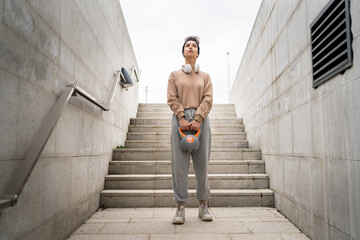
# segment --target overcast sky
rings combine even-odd
[[[200,65],[200,70],[209,73],[213,84],[214,92],[214,103],[228,103],[228,55],[229,51],[230,87],[233,82],[239,66],[262,0],[132,0],[120,0],[121,6],[141,73],[139,93],[139,103],[146,102],[145,86],[148,86],[147,103],[166,103],[167,82],[171,71],[180,69],[184,61],[181,51],[184,42],[184,38],[190,35],[196,35],[200,37],[200,54],[196,62]]]

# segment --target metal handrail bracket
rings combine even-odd
[[[131,69],[131,75],[133,75],[134,74],[136,78],[136,81],[139,82],[141,74],[141,71],[136,70],[135,66],[134,65]]]
[[[0,200],[0,209],[16,204],[18,197],[21,193],[38,159],[48,140],[56,125],[66,106],[69,101],[71,96],[75,96],[78,94],[94,104],[105,111],[109,110],[108,105],[107,107],[97,101],[97,99],[92,96],[76,84],[70,84],[66,86],[54,108],[48,115],[44,123],[45,123],[38,132],[30,148],[26,154],[24,160],[19,167],[18,171],[16,173],[17,177],[12,178],[10,183],[4,191],[5,195],[2,196]]]
[[[0,209],[3,208],[11,206],[13,206],[16,202],[17,197],[15,195],[15,198],[9,196],[8,198],[8,196],[4,196],[3,199],[0,199]]]
[[[120,71],[116,71],[116,73],[114,73],[112,82],[110,87],[110,91],[108,91],[108,94],[106,100],[105,106],[108,108],[109,108],[113,99],[113,97],[115,93],[115,91],[118,85],[117,83],[120,83]]]

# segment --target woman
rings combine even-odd
[[[183,224],[185,220],[185,212],[184,205],[188,198],[188,171],[190,163],[190,153],[192,157],[194,170],[196,177],[196,197],[199,201],[199,217],[204,221],[212,221],[212,217],[208,209],[206,202],[210,196],[210,189],[208,181],[208,165],[211,149],[211,132],[209,119],[208,115],[212,107],[213,97],[213,92],[211,80],[209,74],[199,71],[199,65],[195,64],[200,52],[198,36],[190,36],[185,39],[182,49],[182,53],[185,58],[185,63],[180,70],[174,71],[171,73],[168,81],[167,102],[171,109],[174,113],[172,117],[171,146],[172,182],[173,182],[174,198],[178,205],[177,211],[173,220],[173,224]],[[200,143],[199,149],[191,153],[181,151],[180,144],[179,127],[184,131],[200,131],[199,139]]]

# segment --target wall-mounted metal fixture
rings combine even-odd
[[[312,62],[313,72],[313,87],[315,88],[335,75],[339,73],[344,73],[346,69],[352,66],[353,57],[350,8],[350,0],[331,0],[324,8],[316,18],[310,25],[311,31]]]
[[[121,67],[120,78],[120,83],[123,88],[128,88],[133,86],[133,81],[130,75],[127,70],[123,67],[122,69]]]
[[[112,82],[111,83],[110,88],[107,95],[106,99],[105,106],[110,107],[112,101],[117,87],[118,83],[126,90],[129,90],[126,88],[133,86],[131,76],[127,78],[131,80],[131,85],[126,78],[123,72],[126,72],[128,76],[129,75],[125,69],[126,68],[121,68],[121,71],[119,70],[114,73]],[[138,80],[139,75],[134,66],[133,66],[131,70],[132,73],[136,75],[136,76]]]
[[[137,70],[136,69],[134,65],[131,69],[131,76],[135,76],[136,80],[136,82],[139,82],[141,74],[141,71]]]

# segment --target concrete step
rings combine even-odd
[[[127,174],[125,175],[110,175],[106,176],[105,181],[105,188],[108,189],[172,189],[172,174]],[[269,180],[268,175],[264,174],[208,174],[208,178],[210,187],[216,189],[221,189],[225,188],[230,189],[264,189],[269,187]],[[196,188],[196,181],[195,174],[188,174],[188,186],[191,190]]]
[[[125,147],[130,148],[170,148],[170,141],[168,140],[126,140],[125,143]],[[248,141],[246,140],[223,140],[219,141],[217,140],[213,140],[211,146],[215,148],[248,148]]]
[[[109,166],[109,174],[105,180],[105,190],[100,193],[100,206],[105,207],[172,207],[176,205],[172,188],[171,152],[170,147],[171,118],[172,112],[167,104],[139,104],[137,117],[130,120],[129,130],[125,144],[125,148],[113,149],[113,159]],[[252,207],[257,206],[274,207],[274,193],[269,188],[269,178],[265,171],[265,162],[261,160],[261,150],[257,148],[248,148],[248,144],[242,118],[236,118],[234,104],[214,104],[209,116],[211,121],[212,139],[212,150],[208,169],[211,192],[211,197],[208,204],[213,207],[226,207],[230,206],[239,207]],[[189,200],[185,206],[195,207],[199,204],[195,198],[196,178],[192,166],[190,166],[188,179],[189,189]],[[193,165],[191,160],[189,165]]]
[[[155,113],[168,112],[172,113],[172,111],[168,106],[167,108],[163,107],[153,107],[151,108],[139,108],[137,109],[137,113],[146,112],[151,112]],[[235,113],[235,108],[231,107],[226,107],[222,108],[214,108],[210,110],[210,114],[217,113]]]
[[[170,159],[171,153],[170,148],[151,148],[153,149],[145,148],[120,148],[113,150],[113,160],[166,160]],[[210,159],[217,160],[231,160],[235,159],[240,160],[261,160],[261,153],[260,149],[256,148],[211,148],[211,154]]]
[[[137,115],[138,118],[157,117],[158,118],[171,118],[173,114],[173,112],[169,111],[162,111],[160,112],[138,112]],[[236,116],[235,112],[210,112],[209,117],[210,119],[226,117],[227,118],[235,118]]]
[[[170,107],[166,104],[168,103],[139,103],[138,105],[139,109],[141,107]],[[221,107],[219,108],[226,107],[234,107],[234,104],[228,103],[230,104],[213,104],[212,107],[214,108]]]
[[[169,125],[170,127],[172,119],[170,118],[162,118],[150,117],[146,118],[142,117],[143,118],[131,118],[130,120],[130,124],[133,125]],[[212,118],[211,120],[210,118],[211,125],[242,125],[243,123],[243,119],[241,118]]]
[[[130,140],[154,140],[152,141],[159,140],[165,140],[170,141],[170,132],[166,133],[146,132],[128,132],[127,135],[127,139]],[[246,140],[246,133],[212,133],[211,136],[212,140],[218,141],[227,140]]]
[[[131,132],[147,132],[166,133],[170,133],[171,131],[171,126],[169,125],[129,125],[128,131]],[[216,126],[212,125],[211,128],[212,133],[240,133],[245,131],[244,125],[224,125],[220,126],[218,125]]]
[[[138,112],[164,112],[162,111],[170,112],[174,112],[169,108],[171,107],[159,107],[153,106],[155,107],[138,107]],[[223,107],[215,107],[210,110],[210,113],[227,112],[235,112],[235,108],[232,106],[227,106]]]
[[[105,190],[100,193],[100,207],[106,208],[133,207],[174,207],[176,204],[173,198],[173,190],[166,189],[164,190],[159,189],[145,190],[121,190],[118,189],[114,190]],[[274,194],[272,190],[268,189],[211,189],[211,197],[207,203],[211,207],[274,207]],[[189,199],[186,204],[187,207],[198,207],[198,202],[195,198],[195,190],[191,189],[189,191]]]
[[[145,105],[139,104],[138,108],[138,112],[144,112],[142,111],[149,112],[154,112],[171,111],[170,107],[166,104],[147,104]],[[214,104],[211,109],[210,112],[235,112],[235,108],[233,104]]]
[[[120,161],[110,161],[109,168],[109,174],[169,174],[172,172],[170,160],[158,160],[136,161],[129,161],[124,160]],[[208,167],[208,174],[219,174],[223,173],[232,174],[254,174],[265,173],[265,162],[262,160],[210,160]],[[190,161],[189,173],[194,175],[193,165],[192,161]]]

